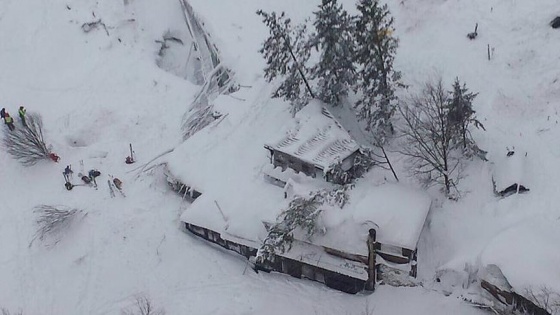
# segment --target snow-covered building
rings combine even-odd
[[[283,170],[289,168],[297,172],[301,172],[312,177],[323,177],[328,181],[333,181],[331,168],[339,164],[343,171],[350,171],[354,165],[354,160],[360,152],[358,144],[325,107],[317,100],[311,102],[295,115],[295,119],[285,126],[281,134],[265,144],[265,148],[269,150],[271,162],[275,168],[279,167]]]
[[[225,119],[210,125],[190,138],[173,152],[167,161],[168,181],[183,195],[196,191],[197,196],[179,218],[186,230],[206,240],[238,253],[253,261],[267,236],[269,228],[289,205],[294,196],[308,196],[310,192],[334,189],[339,186],[319,178],[307,176],[302,167],[299,172],[295,171],[293,163],[282,172],[282,167],[274,167],[275,155],[281,152],[310,165],[322,173],[333,163],[351,158],[358,150],[358,146],[344,130],[317,102],[303,109],[301,114],[295,118],[295,132],[285,131],[288,144],[280,145],[281,141],[268,142],[273,155],[272,161],[268,159],[262,147],[282,126],[266,126],[261,134],[255,134],[252,129],[243,130],[234,120],[243,119],[242,115],[228,115]],[[348,194],[349,200],[344,207],[322,205],[316,233],[310,237],[294,231],[294,241],[290,249],[276,255],[273,263],[266,266],[258,264],[254,267],[289,274],[295,277],[315,280],[342,291],[352,293],[362,291],[378,270],[388,268],[408,278],[416,275],[417,243],[431,205],[431,200],[426,194],[403,184],[378,184],[370,175],[358,180]],[[270,185],[270,177],[276,178],[283,185]],[[375,242],[367,243],[373,230],[376,237]],[[243,150],[231,143],[244,143]]]
[[[377,237],[375,245],[376,266],[382,265],[414,277],[416,273],[417,250],[416,245],[430,207],[430,198],[411,188],[396,184],[386,184],[378,186],[363,184],[350,191],[350,203],[342,209],[326,207],[320,217],[322,230],[310,239],[297,235],[291,249],[283,253],[277,253],[278,258],[269,270],[283,272],[299,278],[303,277],[325,283],[329,286],[346,292],[355,293],[363,290],[368,278],[368,234],[371,229],[375,229]],[[249,258],[256,257],[257,253],[267,235],[267,222],[274,222],[276,218],[288,204],[281,189],[263,182],[260,189],[255,186],[252,194],[247,194],[244,199],[202,193],[181,216],[181,220],[187,230],[201,237]]]

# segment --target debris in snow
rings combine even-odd
[[[114,190],[112,184],[110,180],[107,180],[108,185],[110,193],[111,198],[114,198],[115,196]]]
[[[39,217],[36,221],[38,229],[34,237],[30,243],[29,248],[37,238],[42,241],[48,236],[52,235],[56,237],[55,244],[59,242],[61,235],[58,235],[68,228],[72,223],[74,219],[80,214],[83,219],[87,214],[83,210],[62,206],[41,205],[34,207],[34,213],[39,214]]]
[[[467,36],[470,40],[474,40],[478,35],[477,31],[478,25],[478,23],[476,23],[475,27],[474,32],[468,33]]]
[[[110,180],[108,180],[108,184],[110,189],[111,197],[114,197],[115,194],[114,193],[115,190],[119,192],[120,193],[122,197],[126,197],[126,196],[122,190],[122,181],[118,178],[114,177],[113,175],[109,175]]]
[[[133,164],[135,161],[134,157],[135,153],[132,148],[132,144],[130,142],[129,147],[130,151],[130,155],[126,157],[125,162],[127,164]]]
[[[98,21],[89,22],[82,24],[81,28],[85,33],[89,33],[91,31],[95,29],[98,29],[101,25],[105,31],[108,37],[109,35],[109,33],[105,23],[102,22],[101,19],[96,20]]]
[[[89,177],[82,174],[84,173],[78,173],[78,175],[82,181],[86,184],[90,186],[92,186],[92,179]]]
[[[127,309],[123,309],[121,313],[124,315],[165,315],[165,310],[158,308],[156,308],[152,302],[148,297],[144,296],[138,296],[135,300],[134,306]]]
[[[121,190],[122,188],[122,181],[120,179],[116,178],[114,178],[113,181],[113,183],[117,189]]]
[[[555,17],[550,23],[550,26],[555,29],[556,29],[560,28],[560,16]]]

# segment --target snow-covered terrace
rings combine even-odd
[[[322,220],[328,232],[324,235],[317,237],[314,242],[321,245],[355,254],[367,256],[367,248],[366,243],[367,235],[369,228],[375,228],[377,232],[377,241],[383,244],[414,250],[415,249],[430,208],[431,200],[425,193],[402,184],[389,184],[375,185],[366,177],[359,181],[349,193],[351,201],[342,209],[332,209],[323,213]]]

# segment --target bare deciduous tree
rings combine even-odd
[[[449,122],[449,93],[444,89],[441,79],[434,82],[430,82],[426,84],[421,94],[413,96],[398,108],[406,126],[401,130],[404,136],[404,144],[400,152],[409,158],[411,172],[424,180],[426,184],[442,184],[447,196],[452,197],[452,190],[456,190],[455,186],[460,177],[461,162],[463,158],[460,148],[461,142],[455,141],[454,127]]]
[[[30,247],[37,237],[41,241],[50,235],[55,235],[67,229],[78,215],[81,215],[82,219],[87,214],[82,210],[62,206],[41,205],[34,207],[34,213],[38,214],[39,216],[36,221],[38,228],[34,237],[29,245]]]
[[[136,296],[134,305],[127,309],[123,309],[121,313],[124,315],[164,315],[165,311],[160,308],[156,308],[148,297],[142,295],[142,296]]]
[[[26,115],[26,125],[17,128],[13,131],[6,131],[4,140],[4,144],[9,154],[26,166],[30,166],[35,164],[39,161],[45,159],[49,159],[49,151],[43,137],[43,126],[41,116],[36,113],[30,113]]]

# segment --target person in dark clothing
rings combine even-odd
[[[70,181],[71,177],[72,177],[73,171],[71,170],[71,166],[69,165],[68,164],[64,170],[63,174],[66,180],[66,181]]]
[[[94,178],[99,176],[101,175],[100,171],[92,169],[92,170],[89,171],[88,174],[90,178]]]
[[[101,175],[100,171],[92,169],[88,173],[90,179],[94,186],[97,187],[96,178],[97,177]]]
[[[2,108],[0,111],[0,116],[3,120],[5,118],[5,114],[6,112],[5,108]]]

